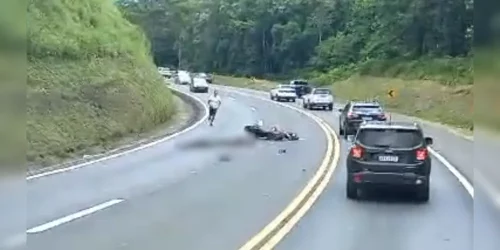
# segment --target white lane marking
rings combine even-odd
[[[197,101],[205,107],[205,114],[202,119],[198,121],[189,127],[181,131],[175,133],[163,138],[128,150],[86,162],[71,166],[66,168],[62,168],[33,175],[27,177],[26,180],[30,180],[61,173],[74,170],[88,166],[93,164],[111,159],[128,154],[147,148],[154,146],[158,144],[172,139],[180,135],[188,132],[194,129],[204,122],[208,117],[208,106],[198,97],[189,93],[181,92],[191,97]],[[169,87],[174,91],[180,92],[182,91]]]
[[[472,184],[468,181],[466,177],[462,175],[458,169],[451,164],[448,160],[436,151],[433,148],[429,147],[429,151],[454,175],[466,190],[473,199],[474,195],[474,188]]]
[[[472,184],[458,171],[456,167],[455,167],[444,157],[436,151],[433,149],[429,147],[429,151],[454,175],[472,198],[474,198],[474,188]],[[224,86],[225,87],[229,89],[233,89],[235,91],[245,91],[246,89],[234,87]],[[261,94],[265,92],[260,91],[250,91],[249,92],[259,93]],[[285,104],[277,103],[275,104],[291,106],[289,105]],[[500,204],[500,198],[496,199]],[[245,95],[250,95],[246,93],[245,93]]]
[[[30,234],[39,233],[53,228],[72,221],[91,214],[107,208],[115,205],[120,203],[124,201],[123,199],[115,199],[109,201],[78,212],[64,217],[27,230],[27,233]]]
[[[234,97],[230,96],[227,98],[231,100],[231,101],[235,101],[236,99]]]
[[[255,107],[250,107],[250,109],[254,112],[256,112],[257,111]]]

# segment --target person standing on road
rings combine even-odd
[[[210,123],[210,126],[213,126],[213,122],[215,118],[217,111],[221,104],[221,99],[219,95],[217,90],[214,90],[212,95],[210,96],[208,100],[209,110],[209,115],[208,119]]]

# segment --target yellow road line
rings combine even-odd
[[[273,249],[279,242],[293,227],[305,214],[312,206],[319,196],[324,190],[329,182],[338,163],[340,152],[340,143],[337,136],[331,127],[319,118],[309,113],[307,115],[314,119],[321,127],[327,136],[328,147],[326,155],[321,165],[316,173],[306,186],[292,202],[270,223],[243,246],[239,249],[242,250]]]
[[[296,107],[273,101],[263,97],[242,92],[235,88],[222,86],[241,95],[247,96],[265,101],[294,110],[311,118],[321,127],[327,138],[327,151],[321,165],[313,177],[299,194],[276,218],[259,232],[249,241],[240,248],[240,250],[250,250],[273,249],[279,242],[305,214],[309,210],[320,195],[324,190],[329,182],[338,164],[340,156],[340,141],[337,135],[331,127],[331,126],[315,115]]]

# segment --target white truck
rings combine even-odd
[[[179,70],[181,71],[178,71],[177,75],[174,80],[176,84],[187,85],[191,84],[193,80],[189,72],[187,71]]]
[[[318,108],[319,107],[324,109],[333,110],[333,108],[334,102],[332,93],[330,89],[326,88],[314,88],[310,93],[303,96],[303,108],[308,109]]]
[[[164,77],[170,79],[172,77],[172,73],[170,69],[166,67],[158,67],[159,73]]]
[[[196,77],[192,79],[194,80],[190,83],[190,91],[193,92],[197,92],[208,93],[209,87],[208,83],[205,78],[200,77]]]
[[[271,90],[270,93],[270,99],[272,100],[279,101],[283,100],[295,102],[297,98],[296,92],[294,88],[288,86],[280,85],[278,87]]]

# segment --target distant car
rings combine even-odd
[[[169,68],[165,67],[158,67],[159,73],[166,78],[171,78],[172,76],[172,72]]]
[[[332,93],[330,89],[326,88],[315,88],[308,94],[303,96],[303,108],[310,109],[316,108],[319,107],[324,109],[333,110],[334,102]]]
[[[311,91],[311,87],[310,87],[308,82],[305,80],[295,79],[297,80],[292,80],[289,82],[289,86],[295,89],[297,97],[300,98],[302,98],[302,96],[310,93]]]
[[[175,81],[176,84],[187,85],[191,84],[193,80],[190,73],[188,71],[184,71],[180,70],[181,71],[178,71],[176,76]]]
[[[357,199],[366,190],[372,187],[381,187],[408,188],[415,192],[416,199],[422,202],[428,202],[430,195],[430,181],[431,167],[432,163],[429,155],[428,146],[432,145],[433,141],[431,137],[425,137],[421,128],[418,124],[414,123],[380,122],[364,122],[360,126],[346,159],[347,175],[346,196],[350,199]]]
[[[387,119],[386,115],[382,107],[378,102],[374,101],[368,102],[351,101],[346,104],[344,108],[337,110],[340,112],[339,121],[339,134],[345,136],[343,137],[347,139],[349,135],[354,135],[356,132],[360,124],[364,121],[386,121]]]
[[[205,78],[208,83],[213,83],[213,75],[209,73],[206,73],[206,77]]]
[[[278,87],[271,90],[270,93],[270,98],[271,100],[280,101],[282,100],[295,102],[297,97],[295,90],[293,88],[282,86],[278,86]]]
[[[198,77],[194,77],[192,82],[190,84],[190,91],[193,92],[197,92],[208,93],[209,87],[207,82],[205,78]]]
[[[211,74],[205,73],[198,73],[197,75],[196,73],[196,77],[204,78],[207,82],[208,83],[212,83],[213,81],[213,76]]]

